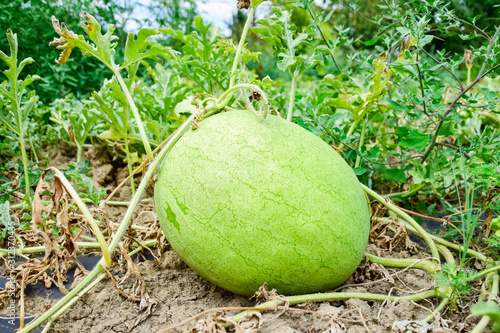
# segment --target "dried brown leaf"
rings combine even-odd
[[[249,0],[238,0],[237,3],[237,8],[240,9],[248,9],[250,7],[251,3],[251,1]]]

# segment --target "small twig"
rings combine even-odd
[[[360,316],[360,319],[363,325],[368,333],[371,333],[371,331],[368,327],[365,320],[364,321],[364,317],[363,314],[360,308],[358,307],[357,309]]]
[[[462,90],[464,89],[463,85],[461,81],[457,76],[448,66],[445,65],[441,68],[443,68],[447,71],[453,76],[460,86],[461,91]],[[421,49],[425,54],[435,62],[438,64],[442,64],[441,62],[432,55],[425,50],[426,49]]]
[[[496,69],[500,67],[500,64],[498,64],[494,66],[485,72],[484,73],[482,76],[482,78],[483,78]]]
[[[447,142],[437,142],[434,144],[444,146],[457,150],[461,149],[457,146]],[[466,156],[466,157],[470,159],[471,157],[471,155],[465,152],[462,153]]]
[[[425,322],[427,322],[431,320],[449,304],[451,298],[445,297],[440,303],[436,309],[427,317],[422,320]]]
[[[458,17],[459,16],[453,16],[453,18],[471,27],[475,30],[480,32],[481,33],[477,35],[489,40],[491,40],[489,35],[484,31],[480,28],[478,27],[474,24]],[[449,16],[449,9],[448,11],[444,11],[442,7],[439,7],[426,2],[429,5],[440,12],[445,16]]]
[[[452,222],[454,221],[449,221],[445,219],[432,217],[422,214],[409,210],[400,207],[400,209],[412,215],[417,216],[431,220],[441,222],[446,225],[450,225],[458,231],[461,235],[463,238],[463,234],[458,227],[456,227]]]
[[[418,302],[411,301],[410,303],[418,307],[419,307],[424,310],[430,313],[431,315],[433,311],[434,310],[431,310],[424,306],[417,303]]]
[[[385,304],[387,303],[388,299],[387,297],[387,299],[383,301],[381,305],[377,314],[377,319],[380,320],[380,318],[381,312]],[[389,290],[388,297],[391,295],[394,288],[392,288]]]

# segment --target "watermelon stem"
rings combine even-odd
[[[257,7],[252,6],[250,9],[244,28],[241,35],[236,54],[233,64],[230,76],[230,80],[229,89],[233,87],[235,85],[235,81],[236,79],[235,74],[241,60],[242,53],[245,43],[248,31],[251,23],[253,19],[254,14]]]
[[[287,305],[291,305],[308,302],[315,302],[335,300],[340,300],[354,298],[365,300],[380,301],[390,301],[392,302],[401,300],[414,301],[418,301],[433,297],[439,297],[440,293],[439,288],[407,296],[393,296],[382,294],[378,294],[354,292],[337,292],[313,294],[308,294],[295,296],[285,297],[279,300],[274,300],[266,302],[255,307],[255,310],[247,310],[236,315],[231,318],[232,321],[238,322],[246,316],[265,310],[272,309],[277,306]]]
[[[389,258],[379,257],[365,252],[365,256],[373,263],[377,263],[388,267],[403,268],[407,268],[411,267],[425,270],[431,274],[435,274],[438,268],[436,262],[427,261],[426,259],[399,258]]]
[[[365,135],[367,122],[365,118],[364,117],[363,122],[362,129],[359,141],[358,148],[358,154],[356,158],[355,167],[356,168],[358,168],[360,166],[361,158],[361,149],[364,144]]]
[[[233,95],[234,91],[241,89],[245,89],[257,91],[260,93],[262,107],[259,114],[263,119],[267,116],[269,103],[265,93],[260,87],[254,84],[249,84],[243,83],[235,85],[224,92],[215,103],[205,108],[200,117],[199,121],[209,116],[219,112],[226,107],[228,103]]]
[[[291,73],[292,75],[291,89],[289,99],[289,106],[287,115],[287,119],[288,121],[292,121],[293,113],[295,102],[295,95],[297,83],[297,77]]]
[[[464,250],[463,246],[450,242],[439,237],[434,235],[429,235],[435,242],[442,245],[460,252],[463,252]],[[480,253],[471,249],[467,249],[467,254],[476,258],[483,261],[488,261],[487,257]],[[394,219],[380,217],[374,217],[373,220],[377,222],[390,222]],[[404,220],[402,222],[406,227],[410,231],[414,233],[418,236],[421,237],[416,231],[413,227]]]
[[[389,201],[388,201],[374,191],[363,184],[361,184],[364,191],[370,196],[376,200],[381,203],[389,209],[400,216],[410,224],[421,236],[425,240],[428,245],[430,249],[431,253],[435,260],[439,261],[439,252],[435,243],[430,236],[413,218],[403,211],[396,205]]]

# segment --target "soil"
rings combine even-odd
[[[150,315],[136,302],[129,300],[117,291],[110,278],[106,278],[85,295],[51,325],[51,332],[155,332],[181,322],[209,309],[224,307],[254,307],[258,301],[234,294],[217,287],[196,274],[167,245],[162,253],[154,249],[157,259],[135,260],[145,282],[152,306]],[[353,299],[301,304],[264,312],[260,315],[247,316],[241,324],[242,332],[281,332],[285,333],[300,332],[406,332],[409,328],[416,332],[467,332],[479,321],[477,317],[470,316],[470,302],[467,296],[459,302],[457,310],[446,310],[428,325],[420,321],[437,307],[437,300],[425,300],[417,303],[408,301],[390,302],[368,301]],[[436,283],[427,272],[413,268],[405,270],[388,268],[375,264],[371,264],[365,259],[355,273],[336,291],[373,293],[397,296],[413,294],[434,288]],[[122,161],[111,161],[106,148],[92,148],[85,151],[85,158],[89,160],[94,180],[109,193],[127,176],[128,172]],[[221,332],[214,323],[214,316],[223,316],[228,319],[242,311],[213,311],[169,332]],[[401,244],[391,251],[379,247],[372,242],[368,247],[368,252],[381,256],[401,258],[424,258],[430,255],[415,243],[410,246]],[[49,293],[44,297],[26,295],[25,304],[26,314],[39,315],[57,299]],[[140,206],[133,222],[141,224],[145,219],[156,224],[157,219],[150,204]],[[57,167],[65,167],[69,157],[74,153],[67,146],[66,151],[62,148],[50,164]],[[119,222],[127,207],[110,207],[108,212],[114,221]],[[135,287],[136,277],[132,276],[120,287],[129,295]],[[126,200],[130,198],[130,187],[126,186],[111,200]],[[124,272],[118,267],[112,267],[118,279]],[[151,188],[142,198],[152,198]],[[479,293],[478,287],[472,287],[471,294]],[[7,309],[2,307],[0,314],[7,314]]]

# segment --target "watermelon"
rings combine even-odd
[[[337,152],[319,138],[303,128],[279,117],[270,115],[265,119],[260,119],[253,112],[243,110],[218,113],[200,122],[197,130],[189,130],[175,145],[162,163],[155,186],[155,204],[161,227],[172,247],[193,270],[216,285],[238,294],[251,296],[265,283],[282,294],[291,295],[325,291],[341,285],[355,271],[361,260],[368,242],[370,219],[366,197],[353,171]]]

